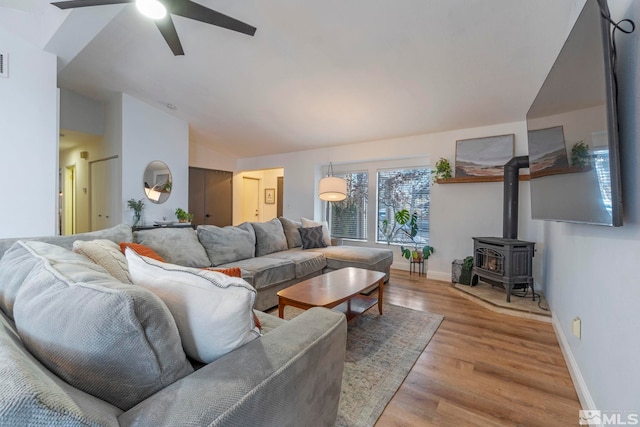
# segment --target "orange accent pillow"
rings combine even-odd
[[[126,248],[128,247],[130,248],[139,255],[151,258],[161,262],[167,262],[163,258],[152,249],[147,246],[141,244],[125,242],[121,242],[119,245],[122,252],[124,253]]]
[[[231,267],[233,268],[222,269],[210,268],[206,268],[204,269],[219,272],[231,277],[238,277],[242,278],[241,269],[237,267]],[[254,322],[256,327],[260,330],[262,329],[261,324],[257,316],[254,311]]]

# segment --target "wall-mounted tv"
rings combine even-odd
[[[611,51],[611,34],[608,21],[601,16],[601,10],[609,17],[606,0],[587,0],[573,28],[526,116],[531,182],[530,180],[532,217],[536,219],[585,223],[612,226],[622,226],[622,204],[620,178],[618,130],[614,81],[614,67]]]

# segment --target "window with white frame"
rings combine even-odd
[[[344,201],[327,203],[327,217],[329,222],[331,237],[367,241],[367,235],[368,188],[368,173],[364,171],[352,172],[334,173],[334,175],[343,178],[347,181],[347,197]]]
[[[378,203],[377,216],[377,241],[381,243],[387,243],[387,236],[383,233],[385,219],[388,223],[388,230],[394,229],[396,212],[406,208],[410,214],[417,213],[418,232],[414,239],[417,244],[427,244],[429,239],[430,184],[430,169],[425,167],[418,168],[401,168],[390,170],[379,170],[377,174],[377,199]],[[406,244],[412,240],[406,233],[398,232],[389,237],[389,243]]]

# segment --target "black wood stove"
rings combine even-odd
[[[529,163],[527,155],[512,158],[505,166],[504,181],[504,204],[503,237],[473,237],[474,243],[474,266],[472,270],[472,286],[476,285],[480,279],[489,283],[493,286],[502,286],[506,291],[506,301],[510,302],[511,293],[513,289],[524,289],[531,288],[533,300],[535,300],[534,283],[532,273],[532,261],[535,249],[535,242],[517,240],[519,168],[528,167]]]

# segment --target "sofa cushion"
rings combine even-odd
[[[123,412],[112,405],[71,386],[48,370],[34,358],[24,346],[11,320],[0,311],[0,376],[2,380],[0,404],[0,425],[8,426],[46,425],[69,426],[119,426],[117,417]]]
[[[276,217],[270,221],[262,223],[256,222],[250,223],[254,229],[256,238],[256,251],[255,256],[258,257],[280,251],[287,250],[288,248],[287,240],[281,222]]]
[[[38,261],[18,291],[14,306],[14,313],[16,328],[26,348],[46,367],[66,382],[123,410],[127,410],[154,393],[194,371],[185,356],[175,322],[167,307],[156,295],[141,287],[118,282],[103,269],[80,255],[59,247],[40,242],[22,242],[17,249]]]
[[[66,236],[52,236],[28,238],[18,238],[0,239],[0,256],[14,244],[18,240],[28,241],[35,240],[50,243],[71,250],[74,242],[78,240],[88,241],[98,239],[107,239],[117,243],[120,242],[132,242],[133,236],[131,226],[124,224],[120,224],[111,228],[90,232]]]
[[[347,267],[354,267],[380,271],[386,273],[393,262],[393,252],[389,249],[349,246],[331,246],[324,248],[310,249],[310,251],[321,253],[325,256],[328,269],[335,270]]]
[[[300,233],[302,238],[303,246],[302,244],[302,249],[322,248],[328,246],[324,243],[323,234],[323,228],[321,225],[316,227],[304,227],[300,229]]]
[[[301,222],[294,221],[290,219],[283,217],[277,218],[281,221],[285,235],[287,239],[288,248],[290,249],[302,246],[302,242],[301,237],[299,230],[302,226]]]
[[[254,322],[253,308],[257,291],[241,278],[228,276],[222,273],[206,270],[178,266],[142,257],[131,250],[126,250],[125,254],[129,263],[130,273],[134,284],[150,290],[166,303],[176,322],[185,351],[191,358],[204,363],[209,363],[258,337],[260,333]]]
[[[270,254],[269,258],[277,258],[292,261],[295,266],[295,278],[301,278],[317,272],[321,272],[326,265],[326,260],[323,254],[317,252],[307,251],[303,251],[300,247],[288,250]]]
[[[209,267],[211,263],[203,246],[199,241],[196,232],[191,228],[174,228],[163,227],[156,229],[134,231],[134,241],[149,247],[159,254],[167,262],[174,264],[191,267]]]
[[[238,267],[242,269],[242,277],[256,289],[262,288],[295,278],[295,265],[292,261],[273,257],[257,257],[217,266],[221,268]]]
[[[197,234],[200,241],[204,247],[208,256],[212,266],[215,266],[255,257],[256,239],[254,228],[248,223],[244,223],[237,226],[218,227],[211,225],[201,225],[197,227]]]
[[[314,221],[303,217],[301,220],[302,226],[303,228],[312,227],[323,226],[323,238],[325,246],[331,246],[331,239],[330,235],[327,221]]]
[[[86,257],[93,262],[101,266],[116,279],[124,283],[131,283],[128,270],[126,259],[118,244],[110,240],[102,239],[98,239],[91,241],[82,241],[78,240],[73,243],[73,251]]]

